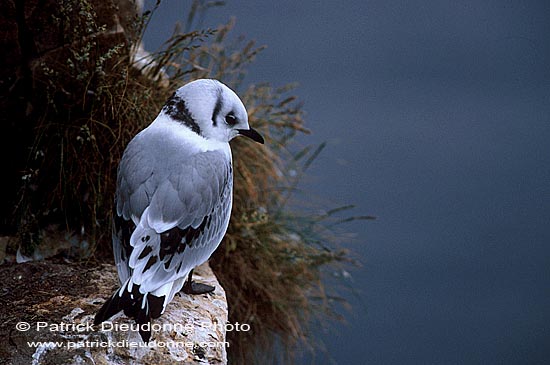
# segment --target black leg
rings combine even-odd
[[[193,270],[191,270],[189,274],[186,282],[183,287],[182,291],[187,294],[191,294],[196,295],[210,293],[214,291],[216,287],[208,285],[199,283],[196,283],[192,281]]]

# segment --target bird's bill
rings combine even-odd
[[[238,129],[239,134],[247,137],[259,143],[264,144],[264,139],[257,131],[252,128],[251,128],[247,130],[245,129]]]

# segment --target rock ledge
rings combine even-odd
[[[182,293],[174,298],[163,315],[152,323],[152,337],[148,345],[142,342],[134,322],[121,314],[99,326],[92,327],[93,318],[102,303],[111,295],[118,285],[116,270],[113,265],[94,266],[45,262],[5,265],[0,268],[0,274],[8,281],[0,296],[0,315],[7,319],[0,327],[0,363],[44,365],[55,364],[195,364],[227,364],[227,344],[225,340],[227,320],[227,304],[224,290],[207,264],[196,269],[194,276],[196,281],[215,286],[215,291],[211,294],[191,296]]]

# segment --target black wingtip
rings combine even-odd
[[[118,290],[105,302],[97,313],[94,318],[94,325],[98,325],[107,320],[116,314],[121,311],[118,294],[117,296]]]
[[[121,311],[128,317],[134,319],[138,325],[138,331],[143,341],[147,344],[151,338],[150,324],[151,320],[161,316],[164,306],[165,296],[156,296],[148,293],[145,308],[140,307],[143,297],[139,290],[139,285],[133,284],[132,292],[128,292],[125,285],[114,293],[103,305],[94,317],[94,326],[99,325]],[[124,291],[120,295],[120,290]]]
[[[138,325],[138,331],[144,343],[149,343],[151,336],[150,325],[151,318],[151,314],[147,307],[140,310],[135,318],[135,320]]]

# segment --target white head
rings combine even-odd
[[[170,98],[161,111],[173,120],[186,126],[196,133],[207,139],[223,142],[227,142],[239,135],[244,135],[260,143],[264,142],[263,137],[249,126],[247,111],[238,96],[229,88],[217,80],[209,79],[199,79],[180,87]]]

